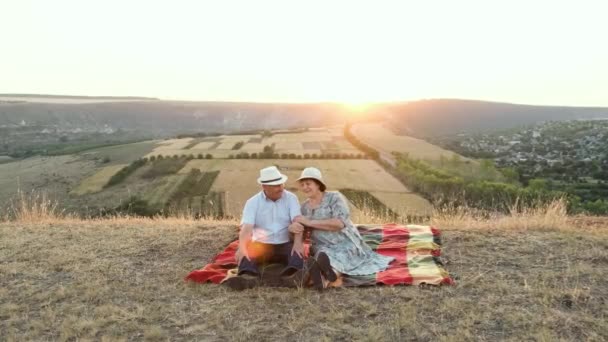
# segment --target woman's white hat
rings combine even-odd
[[[260,170],[260,176],[258,179],[258,184],[265,185],[277,185],[282,184],[286,182],[288,178],[286,175],[281,174],[276,166],[271,166]]]
[[[314,167],[307,167],[302,171],[301,176],[295,181],[299,181],[303,179],[314,179],[318,181],[324,185],[326,188],[327,186],[322,179],[322,175],[320,170]]]

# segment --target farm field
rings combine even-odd
[[[32,190],[43,192],[58,200],[59,206],[71,212],[94,214],[105,208],[114,208],[135,196],[148,202],[151,207],[159,209],[165,207],[186,179],[191,169],[198,168],[202,173],[220,171],[209,190],[209,196],[220,196],[204,202],[222,203],[222,211],[226,216],[240,217],[245,201],[261,189],[256,182],[260,168],[277,164],[290,178],[286,187],[303,199],[298,190],[295,181],[305,167],[314,166],[322,170],[331,190],[347,189],[368,192],[398,215],[426,215],[433,209],[425,199],[412,192],[373,160],[363,159],[231,159],[227,156],[245,152],[254,153],[263,151],[264,146],[274,145],[274,154],[318,155],[361,154],[343,136],[343,126],[336,126],[295,132],[278,131],[271,136],[253,135],[230,135],[213,137],[155,140],[93,149],[68,156],[30,158],[25,160],[0,164],[0,200],[3,208],[19,189],[25,192]],[[125,166],[145,156],[175,156],[194,155],[196,159],[188,160],[180,158],[149,161],[118,184],[104,188],[110,178]],[[191,203],[191,209],[195,210],[200,207],[204,197],[195,194],[172,204]],[[361,211],[351,203],[352,216],[355,221]],[[213,159],[198,159],[199,155],[213,154]],[[244,142],[238,150],[232,150],[233,145]]]
[[[157,147],[158,144],[165,141],[160,140],[148,140],[148,141],[104,147],[94,149],[81,152],[75,155],[85,160],[92,160],[96,159],[100,160],[106,157],[110,159],[107,165],[127,164],[146,155]]]
[[[13,160],[14,159],[9,156],[0,155],[0,164],[3,163],[7,163],[13,161]]]
[[[352,154],[357,155],[361,153],[343,137],[343,126],[336,126],[324,128],[312,128],[303,132],[291,133],[285,132],[273,134],[269,137],[263,137],[259,134],[241,135],[224,135],[216,137],[172,139],[159,142],[155,148],[144,156],[148,157],[161,155],[165,156],[182,155],[210,154],[215,158],[227,158],[231,155],[246,152],[250,154],[263,152],[264,147],[274,145],[274,153],[279,154],[313,155],[330,154]],[[237,143],[242,143],[241,148],[233,149]]]
[[[432,206],[427,200],[416,194],[412,193],[389,192],[377,191],[370,191],[370,194],[375,197],[397,214],[403,216],[411,215],[416,216],[430,216],[432,213]]]
[[[364,123],[351,126],[351,132],[363,142],[375,149],[385,153],[389,155],[393,152],[399,152],[404,154],[408,154],[410,158],[423,160],[434,166],[442,169],[452,174],[460,176],[466,179],[479,179],[495,181],[500,181],[504,180],[504,176],[494,168],[486,169],[477,160],[464,157],[458,154],[427,142],[423,140],[407,136],[397,135],[381,123]]]
[[[412,201],[417,213],[426,202],[426,210],[431,210],[430,204],[415,194],[411,194],[407,188],[375,162],[370,160],[248,160],[244,162],[240,160],[194,160],[190,161],[178,174],[187,174],[194,167],[206,172],[215,171],[221,171],[210,191],[224,192],[226,200],[226,213],[235,217],[239,216],[247,199],[260,190],[260,186],[256,182],[259,175],[259,169],[271,165],[277,165],[289,178],[286,185],[287,189],[296,193],[302,201],[302,196],[297,190],[297,185],[295,181],[305,167],[312,166],[317,167],[322,171],[329,190],[350,189],[380,193],[393,193],[408,194],[403,200]],[[407,206],[397,205],[396,196],[390,196],[391,202],[385,204],[393,209],[408,213]],[[357,212],[353,211],[353,217]]]
[[[18,160],[8,163],[0,164],[0,211],[4,209],[17,196],[18,192],[29,193],[32,191],[44,192],[49,198],[57,199],[67,197],[66,195],[73,189],[77,187],[81,180],[96,172],[96,167],[94,162],[90,161],[84,161],[79,158],[72,155],[67,155],[63,156],[43,157],[33,157],[22,160]]]
[[[104,167],[92,176],[88,177],[81,182],[78,187],[77,187],[70,192],[70,194],[77,195],[83,195],[89,193],[95,193],[103,190],[104,187],[112,176],[128,164],[117,164],[113,165]]]
[[[352,133],[364,142],[368,144],[372,147],[388,153],[394,152],[408,153],[411,158],[427,160],[428,161],[439,161],[442,155],[447,158],[450,158],[457,153],[449,151],[420,139],[396,134],[381,123],[360,123],[352,126]],[[461,157],[463,160],[467,158]]]

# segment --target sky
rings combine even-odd
[[[190,100],[305,102],[332,101],[358,104],[373,101],[403,101],[433,98],[459,98],[533,104],[587,106],[608,106],[608,1],[517,0],[399,1],[287,1],[214,1],[56,0],[50,1],[0,0],[0,93],[26,93],[121,96],[151,96],[165,99]]]

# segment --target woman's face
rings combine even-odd
[[[310,179],[304,179],[299,181],[300,192],[301,190],[307,198],[309,198],[321,192],[319,186],[314,180]]]

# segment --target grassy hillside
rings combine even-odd
[[[129,132],[145,132],[153,136],[168,136],[181,133],[220,132],[229,132],[262,129],[301,127],[315,127],[344,122],[347,113],[341,104],[301,104],[212,102],[154,101],[137,101],[86,103],[44,103],[28,102],[22,103],[0,102],[0,127],[31,128],[38,133],[46,128],[50,130],[70,131],[75,129],[95,131],[104,131],[108,129],[119,129]]]
[[[605,219],[569,218],[560,211],[550,210],[490,220],[477,219],[466,212],[459,216],[435,216],[433,223],[443,230],[443,260],[458,284],[452,287],[384,287],[336,289],[320,294],[308,289],[259,288],[242,292],[232,292],[220,286],[183,283],[184,275],[208,262],[237,236],[235,221],[202,221],[185,218],[151,219],[120,218],[84,221],[27,212],[17,221],[0,222],[0,314],[0,329],[4,340],[206,340],[368,340],[372,341],[553,340],[580,340],[599,341],[608,339],[608,328],[605,323],[608,316],[608,283],[604,280],[608,258],[608,223]]]
[[[436,99],[382,105],[376,111],[389,118],[395,127],[405,134],[420,137],[436,136],[446,134],[453,134],[457,132],[468,132],[504,129],[537,123],[543,121],[554,121],[579,119],[608,118],[608,108],[548,106],[539,106],[480,101],[448,99]]]
[[[452,151],[445,149],[421,139],[416,138],[406,135],[398,135],[391,129],[388,122],[374,122],[370,123],[362,123],[356,124],[351,127],[351,131],[358,139],[372,148],[380,152],[383,159],[392,159],[395,168],[397,165],[397,161],[395,156],[395,152],[406,155],[412,159],[421,160],[448,172],[462,177],[468,179],[500,181],[504,180],[504,176],[491,165],[484,164],[474,159],[464,157]]]
[[[343,135],[343,128],[338,126],[296,130],[265,131],[261,134],[246,134],[205,137],[196,136],[162,140],[152,140],[120,145],[95,148],[67,157],[36,157],[0,165],[0,185],[6,185],[0,192],[0,208],[4,207],[19,190],[26,193],[32,190],[42,192],[59,201],[62,208],[85,215],[101,215],[118,208],[128,207],[135,201],[139,201],[137,207],[148,207],[147,213],[181,209],[209,212],[209,205],[218,206],[212,212],[221,212],[228,216],[238,216],[246,200],[261,189],[255,181],[260,169],[269,165],[277,165],[294,181],[306,166],[317,166],[323,171],[332,189],[350,189],[375,193],[368,196],[386,199],[386,205],[396,214],[427,216],[432,209],[428,201],[412,193],[396,179],[385,171],[375,161],[363,158],[363,153],[355,148]],[[172,201],[187,180],[186,175],[193,167],[203,172],[218,172],[217,178],[211,183],[211,189],[203,194],[192,194]],[[62,179],[59,187],[51,187],[54,177],[43,184],[39,181],[46,172]],[[297,192],[297,184],[291,181],[286,188]],[[250,153],[246,160],[234,153]],[[353,212],[366,208],[359,208],[353,205]],[[35,167],[43,165],[41,161],[46,161],[40,170]]]

